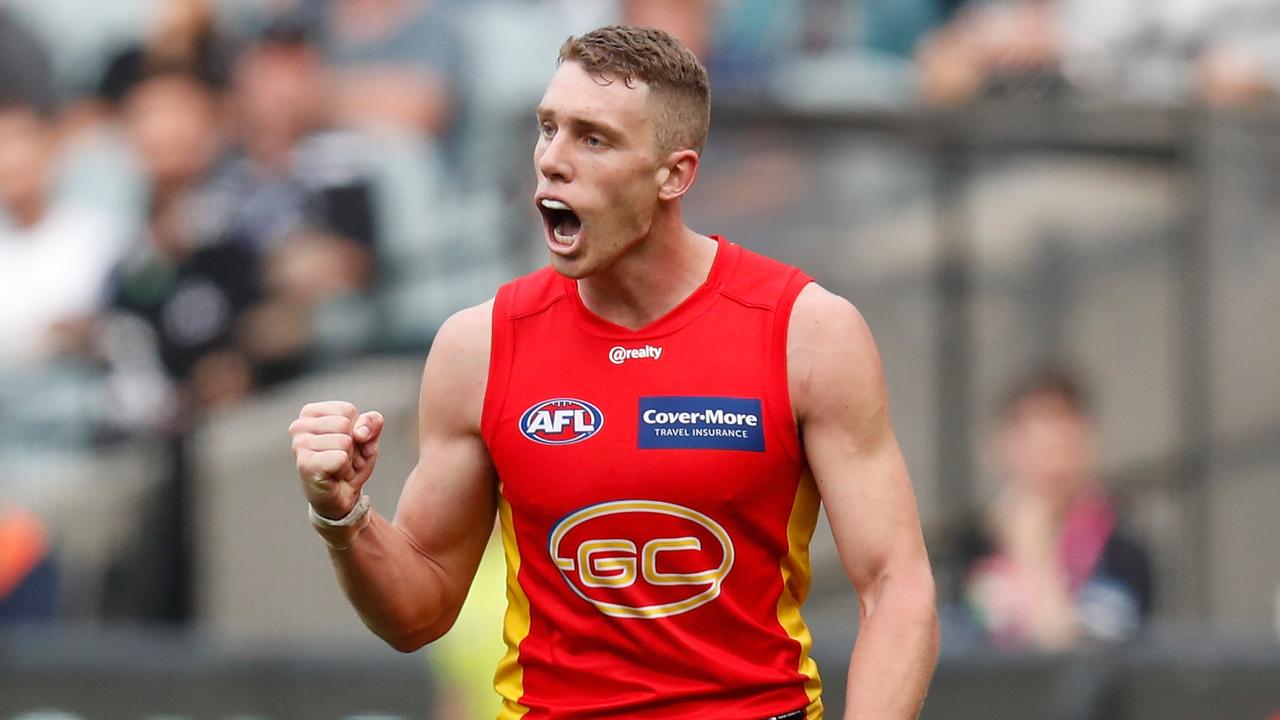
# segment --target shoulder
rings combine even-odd
[[[424,369],[420,399],[421,411],[440,418],[449,418],[448,424],[458,428],[478,432],[488,372],[493,303],[493,299],[456,312],[443,323],[432,342]]]
[[[870,340],[870,332],[861,314],[854,305],[845,298],[831,292],[815,282],[810,282],[799,292],[791,312],[789,336],[797,340],[817,341],[836,330],[837,336],[829,338],[834,340],[865,337]]]
[[[458,311],[445,320],[437,332],[431,344],[431,356],[443,355],[447,360],[463,362],[474,360],[481,356],[487,358],[489,351],[494,301],[492,298],[484,302]]]
[[[819,415],[855,413],[858,417],[878,410],[886,403],[881,360],[869,327],[862,315],[851,302],[811,282],[801,290],[791,311],[787,340],[788,381],[797,418],[801,421]]]
[[[848,300],[827,290],[816,283],[809,283],[800,291],[791,310],[788,332],[788,354],[836,360],[847,363],[852,362],[849,371],[872,369],[871,364],[878,370],[879,358],[870,329],[862,315]]]

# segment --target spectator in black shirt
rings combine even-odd
[[[114,274],[108,312],[100,323],[100,349],[112,366],[116,389],[115,420],[126,428],[178,430],[175,419],[193,416],[184,410],[230,403],[247,394],[254,384],[253,360],[241,341],[244,314],[263,299],[259,257],[250,248],[218,233],[201,209],[202,195],[223,147],[220,98],[200,77],[180,68],[153,71],[124,96],[123,114],[126,130],[150,185],[146,222],[141,238]]]
[[[313,319],[324,303],[363,291],[373,278],[375,233],[371,182],[364,172],[359,137],[328,129],[325,73],[318,53],[299,29],[275,24],[236,61],[229,97],[184,65],[150,70],[123,98],[122,117],[151,187],[145,238],[118,271],[104,345],[120,385],[118,411],[122,425],[178,429],[167,418],[195,418],[191,410],[234,403],[258,387],[294,376],[303,369],[317,340]]]

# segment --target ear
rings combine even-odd
[[[658,185],[658,200],[669,201],[679,199],[691,189],[696,178],[700,160],[698,153],[690,149],[671,152],[657,171],[656,178]]]

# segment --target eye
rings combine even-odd
[[[540,124],[539,130],[540,134],[543,138],[550,139],[555,135],[555,129],[549,122],[544,122]]]
[[[588,135],[584,141],[589,147],[596,148],[603,148],[606,144],[603,139],[595,135]]]

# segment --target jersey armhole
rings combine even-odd
[[[801,444],[790,392],[787,360],[788,346],[788,334],[793,307],[800,293],[813,279],[799,269],[795,269],[786,282],[775,307],[770,352],[769,390],[774,426],[782,429],[784,449],[791,458],[803,467],[805,460],[801,451]]]
[[[513,290],[513,284],[501,286],[494,298],[491,323],[489,366],[481,416],[481,436],[486,445],[490,445],[505,402],[509,380],[511,374],[512,340],[508,308]]]

